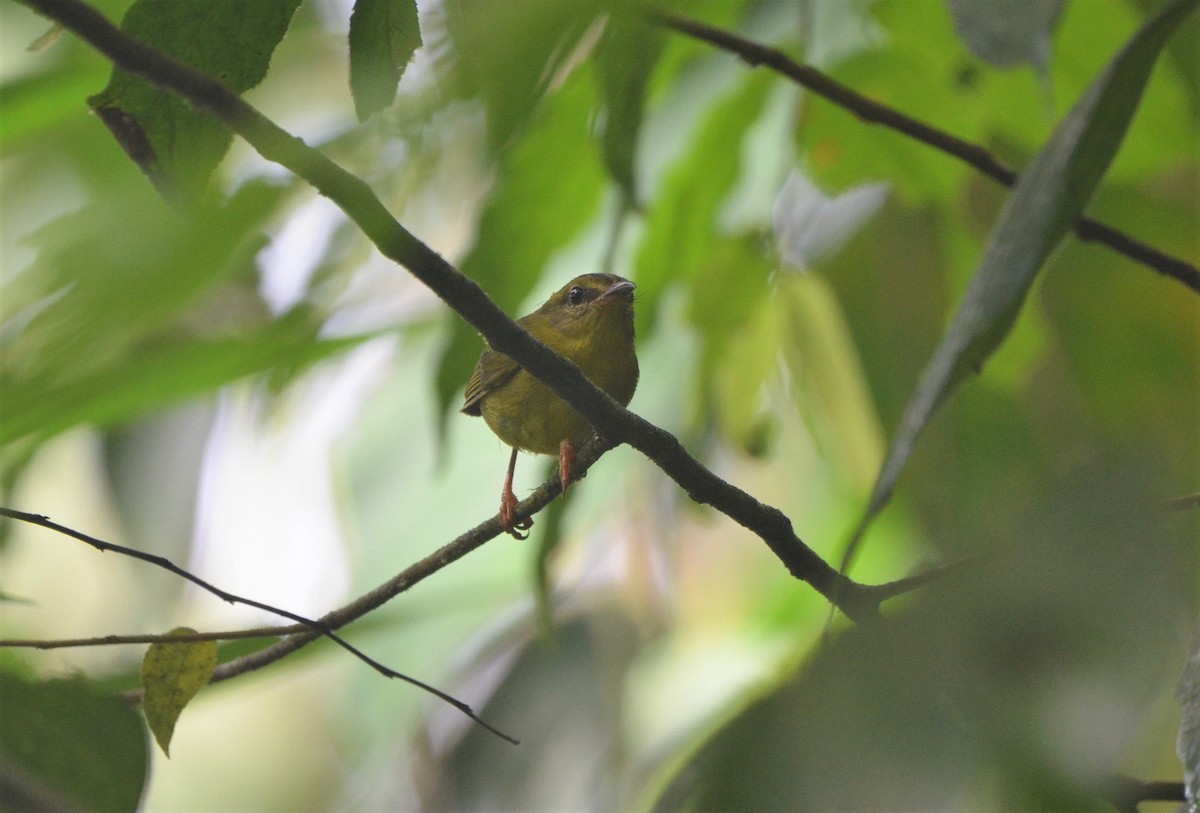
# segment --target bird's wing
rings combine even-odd
[[[460,412],[475,416],[481,415],[481,402],[484,397],[505,385],[520,369],[518,364],[509,357],[486,347],[466,388],[464,403]]]

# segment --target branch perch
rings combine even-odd
[[[404,228],[392,216],[365,183],[298,138],[287,133],[221,83],[127,36],[98,12],[78,0],[21,0],[24,4],[70,29],[123,69],[142,76],[218,117],[266,158],[285,167],[308,182],[345,212],[384,256],[405,267],[483,335],[492,348],[511,357],[583,415],[603,436],[616,443],[628,443],[654,462],[697,502],[712,506],[761,537],[794,576],[810,584],[853,620],[867,620],[878,616],[878,602],[857,583],[840,574],[799,539],[786,515],[717,477],[685,451],[676,438],[617,404],[584,376],[577,367],[533,338],[488,298],[481,288]]]

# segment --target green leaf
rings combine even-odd
[[[95,73],[89,65],[72,65],[30,76],[17,77],[0,86],[0,118],[5,124],[0,130],[0,150],[7,152],[23,146],[63,125],[79,113],[79,98],[95,88]]]
[[[418,12],[415,0],[356,0],[350,20],[349,35],[350,63],[350,82],[357,118],[361,122],[390,105],[394,99],[401,76],[416,50],[422,43],[418,22]]]
[[[661,27],[646,24],[642,19],[619,15],[611,19],[596,55],[596,65],[599,75],[605,107],[605,115],[602,132],[602,152],[607,171],[623,190],[626,200],[634,206],[638,206],[637,182],[635,162],[643,116],[647,85],[654,68],[658,64],[665,42],[665,32]]]
[[[143,659],[141,669],[142,682],[145,689],[143,708],[149,726],[164,753],[169,757],[169,746],[175,725],[182,711],[191,700],[209,681],[217,664],[217,641],[200,641],[185,643],[155,643],[149,647]],[[195,633],[193,628],[179,627],[171,630],[171,634]]]
[[[489,136],[494,149],[505,147],[526,122],[544,93],[576,65],[574,57],[584,35],[595,21],[600,9],[599,0],[510,0],[500,3],[489,0],[447,0],[446,13],[466,93],[480,96],[487,108]]]
[[[118,359],[133,345],[160,331],[178,329],[180,321],[220,285],[234,285],[253,276],[253,257],[262,244],[261,230],[283,200],[287,189],[256,182],[247,184],[224,206],[198,206],[184,218],[135,179],[112,191],[123,202],[119,208],[99,202],[57,219],[40,230],[31,241],[39,249],[37,264],[21,277],[27,291],[6,292],[0,311],[8,319],[24,307],[36,313],[24,328],[11,337],[4,335],[7,369],[17,387],[22,380],[51,374],[62,381]]]
[[[999,219],[957,313],[923,375],[917,391],[909,403],[875,485],[866,510],[847,547],[843,565],[849,563],[866,528],[886,504],[921,432],[951,392],[973,371],[977,372],[1008,335],[1038,271],[1083,211],[1117,151],[1134,114],[1153,65],[1171,33],[1200,0],[1175,0],[1143,27],[1113,59],[1070,112],[1022,175]]]
[[[98,693],[90,683],[81,679],[27,682],[0,671],[0,781],[5,809],[70,809],[116,811],[136,811],[147,777],[149,755],[143,724],[132,704],[119,697]]]
[[[221,81],[238,94],[257,85],[265,75],[272,52],[286,31],[299,0],[138,0],[126,13],[121,26],[125,33]],[[173,93],[161,89],[142,78],[115,68],[107,87],[88,102],[126,152],[165,196],[193,195],[200,191],[228,148],[232,136],[214,116],[197,110]]]
[[[779,281],[775,297],[787,312],[788,339],[785,343],[784,358],[790,370],[798,406],[808,412],[831,468],[863,494],[867,491],[883,457],[885,439],[865,375],[859,349],[850,337],[842,304],[825,278],[815,274],[789,274]]]
[[[135,177],[130,188],[122,190],[123,207],[92,206],[56,221],[36,236],[41,249],[36,265],[19,278],[31,291],[5,291],[2,306],[9,329],[0,338],[6,362],[0,373],[5,419],[0,425],[0,444],[22,437],[37,441],[81,423],[103,426],[156,410],[256,373],[293,371],[358,344],[364,337],[319,341],[320,315],[303,306],[272,322],[255,289],[255,256],[262,243],[261,231],[286,198],[287,190],[259,183],[245,184],[225,207],[198,207],[189,218],[172,211]],[[22,323],[22,312],[34,314]]]
[[[776,374],[783,324],[768,281],[776,266],[764,253],[759,240],[738,237],[721,239],[712,245],[707,263],[698,270],[689,287],[688,318],[703,342],[700,382],[725,438],[750,454],[762,451],[766,425],[761,394],[764,384]]]
[[[234,338],[177,342],[147,348],[122,362],[113,364],[72,382],[39,381],[5,394],[5,419],[0,426],[0,445],[28,434],[45,438],[79,424],[105,426],[149,412],[216,389],[251,375],[281,367],[306,365],[356,346],[368,336],[315,341],[310,332],[279,320],[258,331]]]
[[[672,281],[694,277],[708,265],[718,233],[718,216],[739,175],[738,155],[747,132],[758,119],[768,99],[773,79],[766,73],[749,73],[737,84],[731,94],[714,105],[698,128],[683,156],[670,168],[661,184],[659,196],[649,206],[642,238],[635,261],[640,303],[636,317],[638,335],[646,336],[654,315],[653,305]]]

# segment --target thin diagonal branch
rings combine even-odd
[[[383,255],[405,267],[481,333],[493,349],[509,356],[578,411],[607,439],[633,446],[656,464],[697,502],[710,505],[758,535],[797,578],[807,582],[854,620],[867,620],[878,616],[878,605],[860,586],[835,570],[797,537],[788,518],[778,509],[764,504],[715,475],[689,454],[674,436],[621,407],[583,375],[579,368],[529,335],[490,300],[480,287],[405,229],[390,214],[367,184],[294,136],[287,133],[221,83],[127,36],[94,10],[78,0],[20,0],[74,32],[123,69],[142,76],[218,117],[266,158],[304,178],[352,219]]]
[[[879,124],[901,133],[958,159],[1005,186],[1014,187],[1019,173],[983,147],[959,138],[862,95],[810,66],[797,63],[781,51],[675,13],[646,9],[645,13],[655,23],[738,56],[751,67],[764,66],[856,115],[865,122]],[[1098,242],[1200,293],[1200,269],[1184,260],[1165,253],[1097,220],[1082,216],[1075,225],[1075,233],[1081,240]]]
[[[44,516],[0,507],[0,516],[24,522],[57,532],[85,543],[101,552],[113,552],[154,565],[190,582],[229,603],[253,607],[291,620],[306,628],[314,638],[326,637],[386,677],[406,682],[439,698],[494,734],[514,744],[518,744],[516,740],[495,728],[483,720],[465,703],[437,688],[386,666],[372,658],[336,634],[328,625],[271,605],[237,595],[221,589],[178,566],[164,557],[105,541],[52,521]]]
[[[0,639],[0,648],[22,648],[48,650],[53,649],[124,645],[137,645],[241,640],[259,638],[278,638],[304,631],[307,627],[298,624],[250,629],[201,632],[188,632],[129,634],[113,634],[84,638],[62,639]]]

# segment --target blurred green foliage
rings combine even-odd
[[[824,630],[828,607],[739,528],[696,507],[629,449],[614,451],[566,501],[547,560],[548,603],[529,610],[529,549],[495,543],[351,630],[380,658],[453,690],[525,744],[512,748],[372,674],[327,681],[319,699],[335,722],[337,768],[306,774],[335,807],[678,809],[1096,809],[1108,776],[1177,777],[1171,699],[1197,597],[1197,519],[1154,512],[1156,502],[1200,489],[1200,303],[1195,292],[1104,247],[1069,238],[1040,269],[1010,335],[928,426],[853,575],[869,582],[895,579],[930,562],[979,557],[932,587],[893,602],[881,626]],[[412,4],[361,1],[357,28],[338,2],[262,3],[276,22],[241,26],[230,2],[211,5],[235,31],[205,39],[206,65],[243,90],[258,107],[371,182],[388,206],[516,316],[573,274],[606,269],[635,279],[643,380],[631,408],[675,432],[708,466],[790,516],[800,537],[835,561],[930,358],[977,266],[1007,194],[960,163],[705,45],[593,0],[462,0],[420,7],[420,46],[410,64]],[[481,346],[471,329],[377,258],[339,214],[302,252],[278,256],[308,223],[317,193],[269,168],[178,102],[150,103],[150,142],[183,179],[167,203],[88,110],[88,95],[126,81],[71,34],[23,55],[47,24],[16,4],[0,5],[0,241],[0,483],[14,491],[63,433],[82,430],[125,439],[182,404],[209,401],[240,383],[287,403],[384,346],[393,354],[358,406],[336,466],[353,585],[363,591],[471,525],[476,506],[492,506],[502,454],[472,426],[450,419]],[[1026,166],[1088,85],[1161,4],[1142,2],[1067,3],[1008,46],[1038,67],[1000,68],[977,56],[955,30],[954,3],[890,0],[669,3],[681,13],[813,60],[855,91]],[[1193,264],[1200,261],[1197,135],[1200,113],[1193,12],[1156,62],[1129,131],[1088,208],[1091,214]],[[775,203],[791,173],[801,172],[830,197],[862,181],[887,184],[887,202],[842,248],[799,269],[784,264]],[[13,775],[76,800],[77,774],[102,748],[85,733],[43,731],[31,700],[23,727],[0,726],[0,793]],[[80,802],[133,810],[145,779],[146,738],[122,732],[102,749],[123,764],[121,787]],[[171,50],[186,29],[152,13],[161,2],[97,2],[97,7]],[[64,684],[16,682],[7,672],[37,673],[38,657],[4,655],[0,709]],[[302,668],[290,660],[245,683],[253,694]],[[107,690],[129,679],[128,662],[90,676]],[[6,609],[0,635],[21,635],[17,611]],[[265,778],[245,806],[279,797]],[[74,690],[61,701],[90,709],[96,698]],[[0,575],[0,593],[25,597],[28,590]],[[1093,121],[1101,136],[1113,137],[1121,122]],[[343,657],[327,646],[301,664]],[[352,85],[356,59],[372,78]]]

